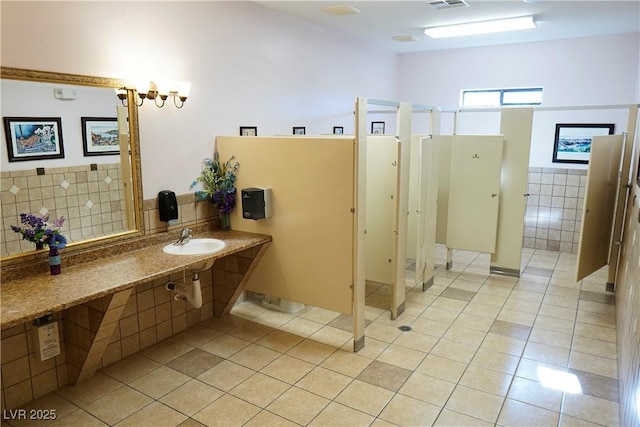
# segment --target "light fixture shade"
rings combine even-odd
[[[164,80],[157,80],[159,81],[155,82],[157,88],[158,94],[159,95],[164,96],[168,96],[172,89],[172,84],[170,81]]]
[[[141,81],[136,81],[136,91],[141,95],[145,95],[149,92],[151,83],[149,80],[139,80]]]
[[[533,16],[519,17],[484,21],[443,26],[426,28],[423,33],[432,38],[439,38],[452,37],[502,32],[536,28],[536,24]]]
[[[177,91],[179,96],[182,97],[187,98],[189,95],[190,90],[191,86],[191,83],[185,82],[177,82],[176,87],[177,85]]]

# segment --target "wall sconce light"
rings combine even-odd
[[[145,81],[136,83],[136,91],[140,100],[137,106],[142,106],[145,99],[153,100],[156,106],[160,108],[164,106],[167,99],[171,96],[174,104],[178,109],[182,108],[189,95],[191,83],[181,82],[172,82],[160,81],[156,83],[152,81]],[[117,97],[121,100],[122,104],[126,106],[125,101],[127,98],[127,87],[115,89]],[[177,103],[179,99],[180,104]]]

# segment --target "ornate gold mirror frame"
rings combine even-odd
[[[64,250],[65,256],[72,256],[84,252],[96,250],[131,239],[142,236],[144,232],[144,218],[142,210],[142,188],[138,116],[138,108],[135,101],[136,94],[134,90],[127,90],[127,104],[129,128],[129,159],[131,167],[131,189],[133,197],[133,218],[134,228],[126,231],[71,243]],[[55,83],[110,88],[121,88],[127,86],[127,81],[120,79],[61,73],[5,67],[0,67],[0,78],[36,82]],[[43,250],[16,254],[0,258],[2,269],[18,266],[41,259]]]

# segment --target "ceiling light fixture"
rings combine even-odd
[[[392,39],[398,42],[412,42],[420,40],[415,36],[413,35],[400,35],[398,36],[392,36]]]
[[[459,24],[425,28],[424,33],[431,38],[439,38],[452,37],[502,32],[536,28],[536,24],[533,16],[523,16],[521,17],[509,18]]]

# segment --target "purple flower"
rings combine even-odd
[[[13,231],[21,234],[24,240],[39,244],[46,244],[52,247],[62,248],[66,247],[67,239],[58,232],[65,220],[62,216],[54,221],[52,225],[48,223],[49,217],[48,213],[41,218],[30,214],[20,213],[20,222],[25,227],[14,226],[10,226]]]

